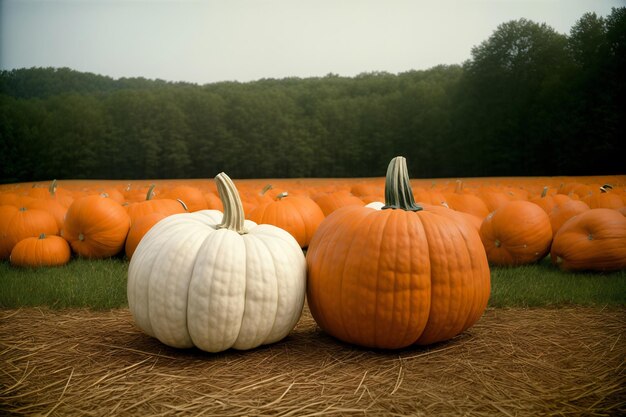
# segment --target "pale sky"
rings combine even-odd
[[[607,16],[613,7],[626,6],[626,0],[298,0],[108,0],[0,0],[0,68],[62,67],[114,77],[141,77],[202,84],[235,80],[243,82],[264,78],[321,77],[329,73],[352,77],[362,72],[383,71],[394,73],[425,69],[441,64],[460,64],[471,57],[471,48],[486,40],[500,23],[521,18],[548,24],[560,33],[568,33],[572,25],[587,11]]]

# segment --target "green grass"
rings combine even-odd
[[[0,308],[16,308],[21,307],[44,306],[59,309],[74,307],[82,307],[98,310],[117,308],[127,306],[126,289],[128,262],[120,258],[114,258],[102,260],[89,260],[77,258],[66,265],[61,267],[49,267],[34,269],[14,268],[7,262],[0,263]]]
[[[626,270],[608,273],[588,272],[579,272],[573,273],[563,272],[551,264],[548,257],[537,264],[529,265],[513,268],[491,267],[492,287],[491,297],[489,303],[489,307],[560,307],[576,305],[585,306],[626,306]]]
[[[67,266],[55,268],[27,269],[15,268],[4,262],[0,262],[0,308],[14,308],[32,306],[46,306],[58,309],[80,307],[98,310],[127,307],[126,288],[128,262],[119,257],[105,260],[96,260],[74,259]],[[547,258],[538,264],[513,268],[491,267],[492,283],[492,291],[489,305],[496,308],[517,307],[560,307],[578,305],[604,307],[626,307],[626,270],[610,273],[565,273],[552,266]]]

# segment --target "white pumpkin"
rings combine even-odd
[[[224,208],[224,214],[214,209],[173,215],[162,220],[147,232],[139,244],[130,262],[128,280],[128,299],[130,310],[138,327],[148,334],[173,347],[184,348],[195,346],[208,352],[219,352],[230,348],[249,349],[281,340],[292,330],[301,316],[306,288],[306,263],[304,255],[296,240],[286,231],[271,225],[261,225],[245,220],[241,203],[235,186],[226,174],[222,173],[215,177]]]

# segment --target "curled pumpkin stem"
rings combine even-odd
[[[245,217],[244,216],[243,207],[237,190],[233,182],[226,174],[222,172],[215,177],[219,196],[224,208],[224,213],[222,222],[216,227],[221,228],[226,228],[235,231],[240,234],[246,234],[247,232],[244,226]]]
[[[405,157],[399,156],[392,159],[387,169],[385,184],[385,206],[381,209],[401,209],[407,211],[420,211],[424,208],[415,203],[409,177]]]

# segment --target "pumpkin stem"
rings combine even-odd
[[[155,184],[151,184],[147,193],[146,197],[146,201],[153,199],[154,195],[154,192]]]
[[[277,195],[276,198],[277,200],[281,200],[283,198],[288,196],[288,192],[284,191],[286,192],[283,192]]]
[[[381,209],[401,209],[407,211],[419,211],[424,209],[415,203],[409,178],[405,157],[399,156],[392,159],[387,170],[385,182],[385,206]]]
[[[548,188],[547,186],[544,186],[543,190],[541,194],[541,198],[545,198],[547,196]]]
[[[184,201],[180,199],[176,199],[176,201],[177,201],[181,204],[184,209],[184,210],[188,212],[189,211],[188,207],[184,202]]]
[[[460,180],[456,180],[455,193],[460,194],[462,193],[463,187],[464,185],[462,181]]]
[[[51,183],[48,189],[50,194],[50,195],[54,197],[56,194],[57,185],[57,181],[55,178]]]
[[[46,234],[44,233],[42,233],[40,234],[38,239],[44,239],[46,238]]]
[[[261,196],[265,195],[267,191],[271,190],[273,187],[273,185],[272,184],[268,184],[264,186],[260,193]]]
[[[613,187],[609,184],[604,184],[604,185],[600,187],[601,194],[602,193],[607,193],[608,191],[613,189]]]
[[[226,174],[222,172],[215,177],[219,196],[224,208],[224,213],[222,222],[216,227],[221,228],[226,228],[235,231],[240,234],[245,234],[248,232],[244,227],[244,223],[245,219],[242,205],[238,191],[231,179]]]

